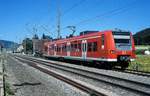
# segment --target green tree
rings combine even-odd
[[[29,38],[25,38],[22,43],[24,50],[25,53],[28,54],[32,54],[33,52],[33,43],[31,39]]]

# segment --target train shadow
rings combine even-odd
[[[17,84],[12,84],[15,86],[20,86],[31,85],[32,86],[41,85],[41,83],[36,83],[24,82],[25,83]]]
[[[108,70],[112,70],[113,69],[112,66],[109,66],[110,64],[103,62],[89,61],[83,61],[75,60],[60,58],[62,59],[59,58],[47,57],[43,59],[51,60],[64,62],[69,63],[75,65],[79,65],[89,67],[100,69]]]

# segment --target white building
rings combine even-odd
[[[23,49],[23,45],[19,45],[18,49],[17,47],[17,52],[22,52],[24,48]]]

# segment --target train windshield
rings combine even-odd
[[[116,47],[118,50],[131,50],[132,46],[131,48],[131,41],[130,32],[113,32],[114,40]]]
[[[115,38],[114,41],[115,39],[115,43],[126,44],[130,44],[130,39],[119,39]]]

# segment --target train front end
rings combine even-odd
[[[123,32],[113,31],[112,34],[113,38],[112,42],[113,40],[114,50],[112,52],[113,55],[114,53],[114,57],[117,59],[117,63],[116,63],[119,67],[120,65],[122,69],[124,69],[128,67],[130,62],[133,61],[134,61],[135,57],[135,49],[133,37],[131,33],[132,32]]]

